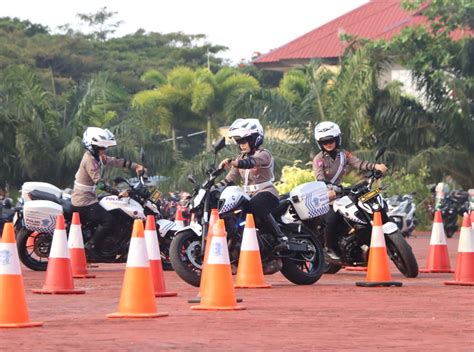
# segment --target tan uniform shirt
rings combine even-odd
[[[315,156],[312,163],[315,176],[318,181],[326,181],[337,185],[341,183],[342,177],[347,173],[349,168],[360,170],[373,170],[374,164],[366,161],[362,161],[352,154],[351,152],[343,150],[338,150],[337,156],[334,160],[327,151],[323,151]]]
[[[100,180],[102,176],[102,164],[95,159],[90,152],[85,152],[82,159],[78,170],[75,175],[75,179],[71,202],[72,202],[73,206],[80,207],[87,206],[98,202],[97,196],[95,190],[95,186]],[[106,162],[103,165],[110,165],[116,167],[124,167],[126,160],[107,156]],[[138,164],[132,163],[131,169],[136,170]]]
[[[254,154],[249,157],[253,158],[256,162],[256,166],[251,169],[241,169],[232,167],[225,178],[229,182],[236,182],[237,179],[242,178],[244,186],[260,184],[269,181],[273,181],[274,177],[273,171],[274,165],[274,160],[270,152],[265,149],[257,149]],[[252,196],[261,192],[269,192],[278,197],[278,192],[272,183],[248,195]],[[237,160],[248,158],[249,156],[242,154],[238,156]]]

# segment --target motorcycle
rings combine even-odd
[[[388,210],[387,214],[397,225],[401,232],[404,237],[410,237],[414,231],[417,224],[416,213],[416,205],[413,200],[413,196],[415,193],[400,195],[395,195],[390,197],[386,199]]]
[[[188,204],[189,210],[195,217],[198,223],[186,227],[176,232],[170,247],[170,259],[175,272],[186,282],[194,286],[199,287],[205,245],[209,224],[209,215],[212,208],[217,208],[221,219],[225,220],[230,261],[234,271],[238,264],[239,256],[246,216],[245,207],[250,198],[240,187],[229,185],[223,188],[215,188],[215,181],[225,170],[211,168],[207,173],[207,179],[199,186],[192,176],[187,177],[195,186]],[[278,241],[272,233],[259,219],[255,218],[256,229],[264,274],[269,275],[280,271],[290,282],[300,285],[308,285],[316,283],[323,273],[325,265],[323,248],[314,232],[293,217],[285,224],[281,219],[282,215],[290,211],[297,217],[298,213],[294,210],[291,201],[285,197],[273,214],[281,230],[289,239],[287,249],[275,251]],[[225,140],[221,139],[214,148],[214,155],[225,146]],[[326,195],[326,185],[322,184]]]
[[[438,208],[441,212],[442,216],[444,231],[447,238],[452,238],[459,229],[458,216],[463,216],[464,212],[469,212],[470,207],[469,198],[469,193],[465,191],[459,190],[454,190],[449,194],[445,194],[441,200]],[[430,209],[433,217],[436,210],[437,210],[435,206],[431,206]],[[432,193],[435,198],[435,190],[432,186]]]
[[[120,184],[125,183],[128,187],[128,197],[118,197],[119,191],[109,186],[105,187],[107,193],[99,195],[99,204],[114,217],[116,225],[114,233],[105,234],[103,238],[94,239],[97,244],[94,257],[90,259],[90,253],[87,247],[87,242],[92,238],[97,226],[88,222],[82,223],[82,231],[85,247],[85,252],[89,262],[122,263],[127,260],[129,242],[134,220],[139,219],[145,220],[147,215],[154,215],[157,219],[158,236],[164,269],[167,265],[168,247],[175,230],[173,222],[159,218],[159,201],[160,193],[157,189],[149,188],[145,183],[146,179],[142,174],[133,186],[123,177],[116,178],[115,183]],[[23,205],[16,213],[14,221],[19,255],[21,262],[30,269],[41,271],[46,270],[57,215],[64,214],[67,229],[69,229],[73,211],[70,196],[51,184],[39,182],[26,182],[22,188],[22,197]]]
[[[339,187],[339,198],[334,201],[333,206],[334,211],[340,214],[344,220],[339,225],[335,233],[338,237],[336,251],[342,260],[328,260],[326,273],[335,273],[345,266],[367,266],[370,247],[373,215],[376,210],[381,212],[387,252],[390,258],[399,270],[405,277],[412,278],[418,276],[418,265],[411,247],[403,236],[398,226],[389,218],[387,203],[382,196],[383,187],[372,188],[374,181],[382,178],[382,173],[376,170],[368,171],[368,179],[349,187]],[[382,148],[377,152],[376,161],[382,156],[386,149]]]

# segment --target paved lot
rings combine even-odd
[[[108,265],[91,270],[98,276],[94,279],[76,280],[76,286],[87,289],[86,295],[33,295],[30,289],[43,287],[45,272],[35,272],[23,267],[23,272],[31,321],[43,321],[45,326],[38,328],[0,330],[0,350],[126,350],[131,351],[154,350],[215,351],[235,351],[292,350],[299,351],[334,350],[369,351],[373,350],[430,351],[474,351],[474,287],[444,286],[443,281],[452,279],[452,274],[421,274],[415,279],[406,279],[392,267],[393,279],[404,282],[401,288],[361,288],[354,285],[356,281],[363,281],[365,273],[342,271],[335,275],[326,275],[313,286],[295,286],[279,274],[265,277],[273,288],[260,290],[237,290],[237,296],[243,298],[246,310],[230,312],[191,311],[187,299],[195,296],[198,290],[181,281],[174,272],[165,272],[167,288],[178,292],[178,297],[157,299],[158,311],[169,312],[169,316],[148,320],[109,320],[104,316],[117,310],[125,265]],[[429,244],[429,235],[424,234],[410,240],[418,260],[420,268],[424,267]],[[451,260],[451,268],[455,266],[458,234],[448,244]]]

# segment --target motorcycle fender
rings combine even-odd
[[[386,222],[383,226],[382,225],[384,234],[391,234],[396,233],[399,229],[397,225],[393,222]]]
[[[176,231],[177,227],[176,223],[172,221],[165,219],[161,219],[155,222],[158,225],[159,233],[161,237],[165,237],[167,235],[169,231]]]
[[[176,235],[184,231],[190,230],[194,232],[197,236],[201,237],[202,235],[202,229],[201,225],[197,224],[194,224],[187,226],[177,231],[176,230]]]

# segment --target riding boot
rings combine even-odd
[[[277,250],[281,250],[288,249],[288,237],[281,231],[280,227],[274,218],[272,214],[268,214],[265,218],[264,220],[265,224],[271,231],[275,236],[277,238],[278,244],[274,249]]]
[[[341,259],[337,253],[334,250],[335,245],[334,240],[334,236],[330,233],[326,231],[324,234],[325,250],[326,253],[329,258],[333,260],[339,260]]]

